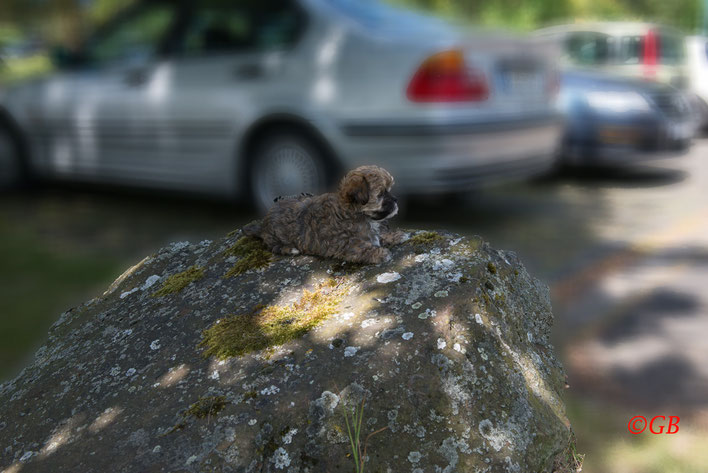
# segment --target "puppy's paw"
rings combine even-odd
[[[407,240],[410,237],[405,233],[399,230],[388,232],[381,236],[381,241],[383,245],[388,246],[392,246],[400,244]]]
[[[372,264],[378,264],[390,262],[392,258],[391,252],[387,249],[383,248],[376,248],[377,251],[372,255]]]

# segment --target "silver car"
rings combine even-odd
[[[98,31],[78,52],[54,51],[55,74],[0,92],[0,159],[5,185],[29,176],[115,183],[247,197],[264,209],[275,196],[326,189],[344,170],[367,162],[382,165],[394,174],[400,194],[461,191],[501,179],[525,178],[550,168],[563,126],[552,104],[558,81],[550,53],[527,39],[465,31],[435,18],[404,11],[372,1],[339,0],[174,2],[156,0],[140,2]]]

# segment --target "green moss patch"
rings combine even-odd
[[[491,262],[488,262],[487,265],[487,269],[491,274],[495,274],[497,273],[497,269],[495,265]]]
[[[214,417],[222,410],[224,409],[228,402],[224,396],[207,396],[201,398],[196,402],[189,406],[189,408],[184,412],[183,417],[187,417],[190,416],[199,419]]]
[[[161,297],[181,291],[181,290],[192,282],[203,278],[204,274],[204,268],[195,265],[182,272],[170,276],[157,291],[152,294],[152,297]]]
[[[224,252],[226,257],[235,256],[240,258],[228,272],[224,276],[224,278],[229,278],[243,273],[251,269],[257,269],[267,267],[272,261],[272,253],[268,250],[260,239],[248,236],[241,238],[231,247]]]
[[[424,251],[429,247],[445,239],[443,236],[436,232],[426,231],[417,234],[411,237],[406,243],[413,245],[415,248],[416,252],[420,252]]]
[[[203,338],[198,347],[204,347],[204,356],[225,359],[283,344],[294,339],[301,337],[335,313],[348,288],[332,278],[316,287],[313,291],[304,290],[299,300],[288,306],[272,305],[258,308],[249,314],[232,315],[219,320],[203,332]]]
[[[194,403],[190,405],[187,409],[182,412],[182,420],[175,425],[169,430],[161,435],[161,437],[169,435],[175,432],[183,430],[187,427],[187,421],[189,417],[193,417],[197,419],[209,419],[218,415],[225,407],[229,403],[224,396],[206,396],[200,398]]]

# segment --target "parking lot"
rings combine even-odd
[[[469,235],[480,234],[495,247],[516,251],[532,273],[550,285],[556,320],[555,339],[569,374],[571,419],[578,428],[580,452],[604,447],[615,440],[642,442],[647,440],[627,439],[625,413],[681,415],[685,434],[680,442],[699,441],[708,418],[708,371],[704,362],[708,353],[705,286],[708,279],[708,139],[700,139],[686,156],[624,170],[580,170],[454,198],[410,199],[397,223],[402,227],[447,229]],[[4,378],[11,376],[42,340],[50,323],[64,310],[98,293],[129,265],[171,241],[216,238],[255,217],[253,213],[229,202],[144,193],[49,185],[24,194],[9,194],[0,203],[0,254],[3,264],[0,298],[4,302],[0,349]],[[585,471],[601,471],[612,466],[610,454],[589,460]],[[594,425],[590,418],[619,412],[608,424]],[[694,455],[686,454],[687,467],[706,465]]]

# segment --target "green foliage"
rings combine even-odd
[[[352,458],[355,464],[355,469],[356,473],[364,473],[364,463],[367,455],[366,455],[368,440],[373,436],[387,429],[389,427],[384,427],[368,435],[364,441],[361,440],[361,429],[362,425],[365,400],[362,400],[360,406],[353,408],[350,415],[346,407],[342,404],[342,408],[348,436],[352,453]]]
[[[625,20],[654,21],[676,27],[688,32],[694,32],[699,25],[702,9],[700,0],[677,0],[670,2],[662,0],[572,0],[568,1],[556,0],[484,0],[460,2],[449,0],[387,0],[396,5],[431,12],[444,17],[485,26],[508,28],[527,31],[551,24],[577,20]]]

